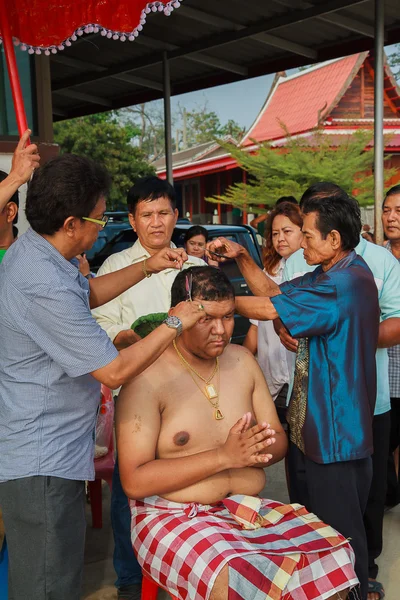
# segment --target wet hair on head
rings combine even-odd
[[[52,235],[61,229],[66,219],[70,217],[82,218],[90,215],[101,198],[107,198],[112,180],[104,167],[89,158],[66,153],[52,159],[35,171],[28,187],[26,203],[26,216],[33,230],[40,234]]]
[[[208,234],[207,230],[203,227],[199,225],[194,225],[187,230],[184,237],[184,242],[185,244],[192,238],[198,235],[200,235],[204,236],[206,243],[208,240]]]
[[[127,203],[129,211],[134,216],[138,203],[143,201],[150,202],[166,196],[169,199],[172,209],[176,209],[176,198],[173,186],[166,180],[161,179],[155,176],[148,176],[146,177],[138,178],[135,183],[130,189],[127,196]]]
[[[187,286],[187,281],[191,281],[191,297],[201,300],[208,301],[220,301],[235,298],[234,288],[225,274],[221,269],[207,266],[198,266],[182,270],[176,277],[171,290],[171,308],[188,299]]]
[[[300,206],[304,215],[313,212],[317,213],[316,226],[324,240],[332,230],[340,232],[342,249],[345,251],[352,250],[358,245],[360,238],[360,233],[362,226],[360,209],[358,202],[337,185],[329,182],[320,182],[312,186],[305,191],[300,202]]]
[[[276,275],[276,269],[281,259],[281,257],[275,249],[272,240],[272,234],[273,222],[275,218],[280,215],[286,216],[293,224],[301,228],[303,222],[300,210],[298,205],[291,202],[284,202],[279,204],[269,213],[265,229],[265,245],[263,251],[263,260],[264,268],[269,275]]]

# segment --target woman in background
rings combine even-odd
[[[208,241],[208,234],[207,230],[203,227],[199,225],[194,225],[187,230],[185,234],[184,241],[184,246],[187,254],[193,256],[203,259],[209,266],[218,267],[218,262],[211,260],[205,256],[206,245]]]
[[[251,325],[243,345],[250,350],[253,354],[257,354],[258,361],[267,382],[271,395],[275,402],[279,418],[284,425],[286,422],[285,416],[286,411],[289,376],[288,363],[288,352],[281,343],[279,338],[274,329],[272,321],[251,321]],[[268,216],[265,232],[265,244],[263,257],[264,271],[278,284],[282,283],[284,266],[287,259],[300,248],[303,236],[301,229],[302,225],[302,219],[299,207],[291,202],[282,202]]]

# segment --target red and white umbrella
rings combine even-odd
[[[145,0],[0,0],[0,43],[3,43],[18,127],[20,135],[27,129],[27,123],[15,56],[14,45],[30,53],[50,55],[63,50],[84,34],[97,33],[120,42],[133,41],[139,35],[145,24],[147,15],[153,12],[162,12],[167,16],[181,4],[178,0],[146,2]]]

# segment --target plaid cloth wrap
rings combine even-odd
[[[356,586],[359,582],[354,571],[354,554],[346,539],[299,504],[286,505],[273,501],[250,496],[234,495],[215,505],[189,504],[171,502],[155,495],[142,501],[130,501],[132,520],[132,544],[142,569],[162,587],[180,599],[208,599],[215,581],[222,568],[229,562],[229,600],[313,600],[329,598],[339,591]]]

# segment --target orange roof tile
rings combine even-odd
[[[273,140],[282,137],[284,133],[279,123],[283,123],[292,135],[309,130],[317,126],[322,113],[326,115],[337,103],[348,87],[368,53],[359,53],[338,60],[334,60],[311,68],[305,72],[301,72],[289,77],[280,77],[275,87],[270,93],[263,108],[252,126],[242,141],[243,146],[253,145],[252,139],[259,141]]]

